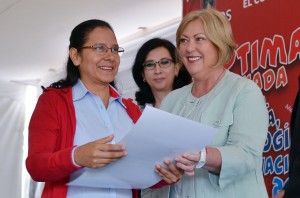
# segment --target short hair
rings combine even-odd
[[[180,47],[180,38],[185,27],[191,22],[198,19],[202,21],[204,28],[205,33],[208,39],[217,47],[219,55],[218,61],[216,65],[224,65],[229,62],[234,53],[234,50],[238,47],[234,40],[232,31],[230,23],[226,16],[220,12],[212,8],[208,8],[203,10],[193,11],[187,14],[182,20],[177,30],[176,35],[176,43],[178,50]]]
[[[154,97],[150,87],[147,83],[143,81],[144,71],[143,63],[144,63],[149,52],[156,48],[163,47],[167,49],[172,58],[172,60],[175,64],[180,63],[180,59],[176,48],[174,44],[169,41],[165,39],[157,38],[153,38],[144,43],[139,49],[136,55],[132,69],[132,74],[135,82],[140,89],[135,93],[135,99],[139,106],[144,107],[147,102],[151,104],[156,103]],[[173,84],[173,89],[176,89],[188,84],[191,82],[191,78],[189,74],[185,68],[181,66],[177,77],[175,77]]]

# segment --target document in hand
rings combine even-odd
[[[109,188],[145,189],[151,186],[162,180],[155,172],[155,164],[159,163],[162,164],[164,159],[168,159],[173,160],[175,156],[181,155],[186,152],[198,152],[207,145],[209,144],[216,133],[216,129],[182,117],[148,106],[147,106],[143,112],[141,117],[131,130],[119,143],[125,145],[128,155],[117,161],[98,169],[85,168],[76,172],[76,178],[69,182],[69,185],[78,186]]]

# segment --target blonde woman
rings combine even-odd
[[[262,155],[268,129],[268,114],[264,97],[256,84],[252,81],[229,71],[224,68],[225,63],[229,61],[237,45],[234,41],[230,24],[226,17],[219,11],[210,8],[205,10],[191,12],[182,19],[176,34],[176,42],[182,62],[193,79],[193,83],[187,86],[173,91],[165,97],[161,105],[161,109],[204,124],[217,128],[219,132],[208,146],[197,153],[188,153],[176,159],[178,168],[185,170],[185,174],[181,180],[170,188],[165,188],[159,193],[160,197],[219,198],[251,198],[255,197],[264,198],[268,197],[262,173]],[[151,197],[151,192],[143,197]]]

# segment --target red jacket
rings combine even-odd
[[[72,87],[61,89],[47,88],[38,100],[36,107],[32,115],[29,127],[29,147],[28,156],[26,160],[26,166],[29,173],[34,180],[37,181],[45,182],[45,186],[43,191],[42,198],[65,198],[68,190],[66,183],[68,183],[71,174],[80,169],[73,164],[72,159],[73,139],[74,139],[76,123],[75,112],[72,97]],[[135,123],[142,114],[138,107],[138,106],[133,103],[131,99],[123,99],[122,101],[126,108],[128,114]],[[133,190],[133,198],[138,198],[138,190]]]

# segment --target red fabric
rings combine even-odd
[[[75,116],[75,112],[72,99],[72,87],[61,89],[47,88],[40,97],[32,116],[29,127],[29,147],[28,156],[26,160],[26,167],[32,178],[36,181],[42,181],[46,183],[43,191],[42,198],[65,198],[69,187],[65,184],[69,181],[69,176],[74,172],[80,168],[76,167],[72,162],[72,157],[73,141],[75,133],[76,121]],[[133,103],[132,100],[123,99],[122,101],[125,106],[128,113],[134,122],[137,121],[141,114],[138,106]],[[138,190],[133,190],[133,198],[138,198]]]
[[[161,181],[150,187],[150,188],[155,189],[157,189],[163,187],[167,185],[169,185],[166,181],[162,180]],[[173,182],[172,184],[174,184]]]

